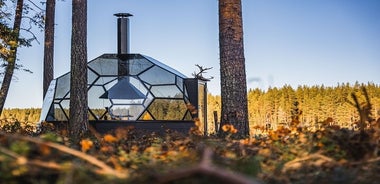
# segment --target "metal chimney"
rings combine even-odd
[[[119,18],[117,20],[117,24],[118,30],[117,28],[118,42],[118,49],[117,54],[120,56],[124,54],[129,54],[130,49],[129,44],[129,18],[127,18],[134,15],[127,13],[117,13],[113,15]]]

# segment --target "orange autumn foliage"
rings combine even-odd
[[[93,142],[91,140],[85,139],[80,142],[81,148],[82,151],[85,152],[86,152],[93,147]]]
[[[106,134],[103,138],[104,141],[110,143],[117,142],[118,140],[116,137],[110,134]]]

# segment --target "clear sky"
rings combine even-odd
[[[339,83],[372,82],[380,85],[380,0],[242,0],[243,6],[243,17],[246,70],[249,88],[256,88],[281,87],[286,84],[296,87],[300,85],[316,85],[335,86]],[[218,28],[218,17],[217,0],[134,0],[88,0],[88,57],[89,61],[105,53],[116,53],[116,19],[112,14],[122,12],[127,12],[135,15],[130,19],[131,33],[131,52],[144,54],[154,58],[176,69],[189,77],[196,69],[195,64],[214,68],[205,75],[215,77],[208,85],[211,94],[220,94]],[[16,71],[5,106],[22,108],[42,106],[42,79],[43,45],[35,43],[32,48],[21,48],[18,53],[19,63],[34,72],[33,74]],[[65,1],[57,1],[56,14],[55,51],[55,78],[70,70],[71,8],[71,0]],[[37,32],[38,40],[43,43],[43,32]]]

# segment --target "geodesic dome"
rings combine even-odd
[[[190,112],[188,107],[191,103],[197,110],[199,105],[198,93],[201,91],[205,99],[204,92],[197,88],[205,89],[205,83],[193,78],[189,78],[172,68],[150,57],[140,54],[128,54],[122,59],[116,54],[105,54],[87,63],[88,65],[88,106],[89,120],[113,120],[136,121],[173,120],[191,120],[196,116],[198,117],[199,112]],[[66,73],[52,81],[45,97],[41,115],[41,121],[67,121],[69,117],[70,91],[70,73]]]

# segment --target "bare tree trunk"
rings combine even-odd
[[[12,36],[11,34],[12,39],[15,43],[10,45],[10,54],[7,59],[7,65],[5,71],[5,72],[0,91],[0,115],[2,113],[8,93],[11,82],[13,75],[16,63],[17,50],[18,46],[20,28],[21,24],[23,9],[23,0],[18,0],[17,3],[15,14],[15,18],[14,22],[13,31]]]
[[[69,129],[69,133],[74,144],[77,144],[82,136],[87,131],[88,127],[88,122],[87,81],[87,0],[72,0],[72,26],[71,49],[71,69],[70,92]]]
[[[219,0],[219,34],[220,56],[221,89],[222,112],[221,119],[221,127],[226,124],[232,124],[238,131],[238,136],[247,136],[249,133],[247,99],[247,90],[246,81],[245,64],[243,38],[242,11],[241,6],[241,0]]]
[[[47,91],[51,81],[53,80],[54,68],[54,35],[55,13],[55,0],[46,0],[45,31],[44,52],[44,66],[43,87],[43,97],[45,97]]]

